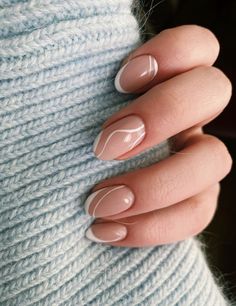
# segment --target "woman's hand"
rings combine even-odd
[[[133,52],[128,58],[117,75],[115,84],[117,89],[122,92],[144,93],[139,98],[115,114],[104,123],[102,131],[96,140],[94,146],[94,151],[97,157],[105,160],[118,159],[127,159],[175,135],[175,149],[177,153],[151,166],[108,179],[97,185],[85,203],[86,211],[99,219],[87,230],[87,237],[92,240],[118,246],[138,247],[170,243],[195,235],[202,231],[211,220],[216,209],[220,180],[225,177],[230,170],[232,162],[229,154],[224,144],[215,137],[203,133],[201,127],[215,118],[226,107],[231,95],[231,84],[227,77],[218,69],[211,66],[215,61],[219,52],[219,45],[215,37],[209,30],[192,25],[165,30]]]

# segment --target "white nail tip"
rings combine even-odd
[[[120,69],[115,78],[115,88],[116,88],[118,92],[123,93],[129,93],[129,92],[124,90],[121,86],[120,81],[121,74],[122,74],[125,68],[128,64],[128,63],[126,64]]]
[[[90,195],[89,196],[85,202],[84,207],[87,214],[89,214],[89,208],[91,203],[95,197],[101,190],[99,190],[95,192]]]
[[[149,55],[148,57],[149,67],[149,74],[152,74],[150,82],[151,81],[155,78],[155,77],[158,71],[158,64],[156,60],[153,56]],[[121,76],[124,70],[129,63],[128,61],[118,72],[115,78],[115,82],[114,83],[116,88],[118,92],[123,93],[130,93],[130,91],[127,91],[123,89],[120,82]],[[143,75],[146,75],[147,73],[147,71],[145,71],[144,70]]]
[[[113,188],[104,194],[99,200],[96,204],[96,206],[94,208],[93,213],[93,217],[96,217],[96,211],[102,201],[105,198],[111,193],[114,191],[125,187],[126,186],[121,185],[123,186],[118,186]],[[101,191],[105,189],[105,190],[110,188],[106,187],[98,191],[97,192],[96,194]],[[91,204],[91,201],[90,202]]]
[[[94,141],[93,147],[93,151],[95,152],[97,148],[99,142],[102,135],[102,131],[103,132],[102,130],[97,136]]]
[[[154,79],[158,71],[158,64],[154,57],[151,56],[149,57],[151,62],[152,62],[154,69],[154,73],[153,74],[152,81]]]
[[[90,227],[86,232],[86,234],[85,234],[88,239],[92,241],[98,242],[102,243],[107,241],[105,241],[101,240],[96,237],[93,233],[92,229]]]
[[[89,196],[85,202],[84,207],[86,213],[90,215],[91,215],[89,212],[89,208],[95,197],[101,192],[107,189],[110,189],[107,187],[105,187],[96,191],[90,195]],[[96,204],[92,213],[93,218],[94,217],[96,217],[95,213],[99,205],[105,197],[106,197],[111,193],[119,189],[127,187],[124,185],[120,185],[113,188],[104,194],[99,200]]]
[[[96,242],[104,243],[109,242],[114,242],[119,241],[125,238],[126,237],[122,237],[123,235],[117,237],[117,239],[109,240],[102,240],[96,237],[93,232],[91,228],[88,228],[88,229],[85,234],[86,237],[90,240]]]
[[[128,133],[130,134],[136,132],[145,128],[143,123],[142,125],[136,128],[130,129],[119,129],[114,131],[108,136],[102,149],[98,155],[97,153],[97,157],[101,157],[104,152],[106,148],[108,143],[113,136],[117,133]],[[138,141],[142,141],[141,140],[145,134],[145,133],[146,132],[142,133],[141,137],[139,136],[134,142],[130,144],[131,148],[129,148],[129,152],[137,143],[138,145]],[[96,144],[96,148],[98,143],[98,141]],[[100,141],[100,136],[99,139]]]

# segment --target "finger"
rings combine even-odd
[[[225,107],[230,99],[232,88],[229,80],[219,69],[212,67],[197,67],[160,84],[155,86],[142,96],[109,118],[103,125],[103,129],[97,138],[94,145],[94,152],[97,157],[104,160],[119,159],[125,159],[130,157],[165,140],[182,131],[192,127],[222,111]]]
[[[85,235],[90,239],[99,242],[108,243],[114,246],[133,247],[143,247],[171,243],[191,237],[201,232],[209,223],[212,219],[216,209],[219,190],[219,185],[216,184],[205,191],[197,195],[170,207],[144,214],[123,219],[119,219],[114,222],[103,220],[93,224],[89,229]]]
[[[203,135],[203,129],[200,127],[192,127],[192,128],[185,130],[176,135],[169,140],[170,153],[177,153],[185,147],[187,147],[187,144],[186,144],[189,139],[191,140],[192,138],[197,139],[194,137]]]
[[[85,206],[88,213],[96,217],[105,217],[111,219],[116,219],[144,213],[152,211],[172,205],[199,193],[220,180],[230,171],[232,161],[227,149],[223,143],[215,137],[207,135],[200,135],[192,138],[186,142],[187,147],[176,154],[151,166],[108,179],[97,185],[93,190],[94,191],[87,200]]]
[[[174,28],[165,30],[153,38],[131,53],[129,57],[126,59],[116,77],[115,83],[117,90],[124,93],[131,92],[144,92],[155,85],[176,75],[191,69],[195,67],[204,65],[209,66],[215,62],[219,52],[219,44],[214,34],[207,29],[196,25],[185,25]]]

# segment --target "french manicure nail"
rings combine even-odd
[[[124,65],[119,71],[116,76],[115,81],[115,86],[118,91],[122,93],[132,93],[137,90],[142,88],[153,80],[156,75],[158,71],[158,65],[156,59],[151,55],[143,55],[134,58]]]
[[[90,195],[87,199],[85,203],[85,209],[87,213],[95,217],[104,217],[114,215],[124,211],[131,207],[134,201],[134,195],[132,191],[127,186],[123,185],[119,185],[117,186],[112,186],[106,187],[96,191]]]
[[[139,144],[140,144],[143,139],[145,135],[145,126],[143,120],[139,117],[135,115],[131,115],[121,119],[110,125],[100,132],[96,139],[94,143],[93,150],[95,154],[99,159],[106,160],[112,160],[126,153],[131,150]]]
[[[113,242],[123,240],[127,235],[127,229],[124,225],[113,222],[107,223],[109,222],[103,222],[105,223],[100,223],[91,225],[86,232],[86,237],[90,240],[97,242]]]

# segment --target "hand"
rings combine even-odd
[[[224,144],[215,137],[202,133],[202,126],[215,118],[226,107],[231,95],[231,84],[227,77],[217,68],[212,67],[219,53],[219,45],[216,38],[209,30],[191,25],[165,30],[136,50],[128,57],[117,75],[115,84],[117,89],[122,92],[143,93],[140,97],[108,119],[103,125],[103,129],[96,140],[94,146],[94,151],[97,157],[105,160],[118,159],[127,159],[175,135],[175,146],[176,154],[151,166],[108,179],[97,185],[87,200],[85,206],[88,213],[98,218],[88,230],[86,234],[88,238],[98,242],[108,243],[115,246],[123,246],[136,247],[164,244],[178,241],[197,234],[203,230],[211,220],[216,209],[219,190],[219,181],[227,175],[230,170],[232,162],[229,154]]]

